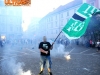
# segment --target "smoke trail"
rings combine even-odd
[[[65,52],[65,46],[61,44],[55,43],[53,47],[53,50],[51,50],[51,54],[52,56],[63,55]],[[52,44],[54,42],[51,40],[48,41]]]
[[[53,49],[52,51],[51,49],[51,55],[55,58],[63,57],[67,59],[68,60],[72,59],[71,58],[71,57],[70,53],[74,50],[73,45],[73,44],[72,40],[69,40],[70,42],[68,45],[55,43]],[[50,43],[52,42],[54,41],[50,41]]]
[[[3,53],[3,58],[1,58],[5,60],[3,60],[1,61],[2,73],[2,75],[31,75],[31,73],[29,69],[27,72],[24,72],[23,70],[23,66],[24,66],[26,65],[22,62],[18,62],[17,58],[18,60],[18,52],[17,54],[16,50],[9,50],[11,49],[7,50],[5,49]],[[15,55],[12,55],[13,54]],[[7,59],[5,59],[5,58],[6,58]]]

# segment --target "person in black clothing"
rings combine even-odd
[[[48,42],[47,41],[46,36],[43,37],[43,42],[40,42],[39,46],[40,54],[40,70],[39,75],[41,75],[43,72],[45,65],[46,64],[49,74],[50,75],[52,75],[51,68],[51,63],[52,65],[50,54],[50,49],[51,51],[53,47],[53,43],[52,45]]]
[[[97,43],[97,48],[98,48],[97,52],[100,52],[100,40],[98,40]]]

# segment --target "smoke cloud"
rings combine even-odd
[[[22,55],[18,55],[18,50],[16,53],[16,50],[9,50],[11,49],[7,50],[5,49],[3,53],[4,53],[3,56],[2,60],[1,60],[2,74],[3,75],[31,75],[31,71],[30,70],[26,72],[23,71],[23,66],[25,66],[24,62],[18,62],[18,58],[20,58],[17,56],[22,56],[23,54]],[[20,50],[19,52],[21,52]]]

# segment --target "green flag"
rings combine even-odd
[[[65,35],[70,39],[76,39],[81,37],[85,32],[87,28],[88,24],[90,21],[90,19],[93,13],[98,11],[100,9],[95,8],[95,7],[90,5],[86,3],[82,4],[82,5],[72,17],[65,26],[62,30]]]
[[[64,34],[70,39],[76,39],[81,37],[85,32],[88,24],[90,20],[90,18],[89,18],[86,20],[82,22],[78,20],[76,20],[71,18],[67,24],[63,29]]]

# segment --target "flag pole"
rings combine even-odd
[[[52,45],[53,45],[62,32],[61,30],[60,32],[55,39]]]

